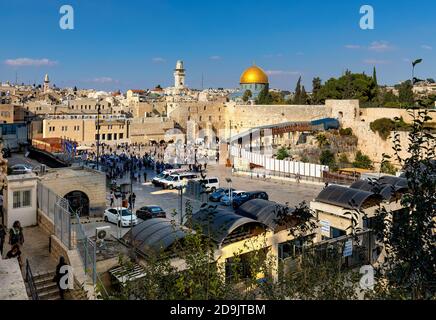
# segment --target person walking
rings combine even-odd
[[[67,262],[66,264],[65,259],[62,255],[59,260],[59,262],[56,268],[56,273],[53,279],[53,282],[56,282],[57,286],[58,287],[61,300],[64,300],[64,296],[65,290],[64,283],[61,283],[61,281],[67,274],[68,276],[68,270],[63,273],[61,273],[61,270],[63,266],[67,266]],[[68,279],[67,282],[65,283],[68,287]]]
[[[143,173],[144,179],[144,183],[148,182],[147,181],[147,172],[145,172]]]
[[[132,204],[132,208],[130,209],[134,210],[135,206],[136,198],[136,194],[134,193],[133,192],[131,197]]]
[[[112,208],[114,206],[115,196],[113,191],[111,191],[110,196],[110,207]]]
[[[0,224],[0,259],[3,255],[3,251],[5,239],[7,232],[7,231],[4,225],[2,224]]]
[[[15,221],[12,228],[10,229],[9,236],[9,243],[11,246],[12,247],[15,245],[19,245],[20,248],[24,243],[24,238],[23,231],[21,225],[19,221]]]

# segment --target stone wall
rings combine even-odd
[[[89,198],[90,210],[90,217],[98,217],[103,216],[104,211],[106,208],[106,177],[104,173],[100,173],[96,171],[88,169],[79,169],[75,170],[70,168],[61,168],[49,173],[49,174],[41,176],[41,180],[44,186],[52,190],[61,197],[65,197],[69,193],[75,191],[80,191],[86,194]]]
[[[42,210],[38,209],[37,212],[37,216],[38,226],[48,235],[50,235],[54,234],[55,230],[54,229],[54,223]]]

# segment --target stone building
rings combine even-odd
[[[80,167],[78,168],[70,168],[52,169],[40,176],[41,184],[54,192],[61,197],[65,198],[69,201],[72,211],[78,211],[81,216],[102,217],[106,207],[106,178],[105,174],[94,170]]]

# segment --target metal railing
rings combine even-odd
[[[31,270],[30,264],[28,259],[26,259],[25,276],[25,278],[29,288],[29,290],[32,300],[39,300],[39,298],[34,280],[32,271]]]
[[[266,181],[270,180],[273,178],[278,178],[294,180],[298,183],[299,182],[312,182],[323,183],[325,179],[311,176],[307,176],[277,171],[262,169],[255,169],[251,170],[243,169],[236,169],[235,167],[233,174],[243,173],[248,174],[250,178],[255,179]]]
[[[74,222],[73,226],[74,230],[76,248],[78,251],[84,266],[84,270],[87,275],[92,279],[94,286],[97,282],[96,259],[96,243],[91,239],[87,236],[82,224],[81,224],[79,215],[76,213],[72,215],[72,219]]]
[[[53,191],[42,184],[43,183],[38,182],[37,191],[37,200],[38,208],[53,221],[55,234],[67,248],[72,249],[71,232],[71,215],[72,211],[67,200],[58,195]]]
[[[354,235],[348,235],[337,238],[327,240],[316,243],[310,246],[301,248],[301,252],[298,254],[279,259],[281,266],[281,274],[298,273],[304,256],[309,256],[320,259],[318,261],[325,261],[329,255],[330,252],[334,252],[338,253],[338,262],[343,268],[350,269],[364,265],[373,264],[377,259],[377,244],[374,236],[372,230],[366,230]],[[352,250],[348,256],[344,255],[345,248],[347,241],[352,241]]]

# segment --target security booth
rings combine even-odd
[[[7,185],[4,194],[4,224],[10,229],[15,221],[20,221],[22,227],[37,226],[37,185],[38,177],[33,173],[28,174],[16,175],[11,175],[6,177]]]

